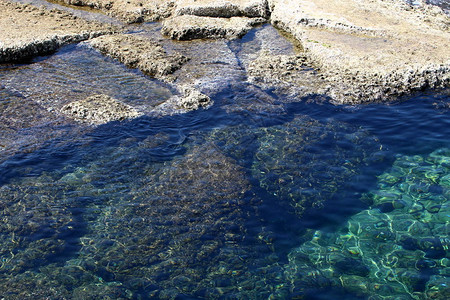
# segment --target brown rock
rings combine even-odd
[[[264,18],[230,17],[232,18],[221,18],[201,17],[189,15],[184,15],[175,17],[165,20],[163,24],[162,33],[173,39],[180,40],[188,40],[210,38],[208,39],[225,38],[238,38],[244,35],[256,25],[266,22]]]
[[[130,118],[135,118],[141,116],[142,114],[132,107],[106,95],[94,95],[83,100],[75,101],[64,106],[61,110],[61,112],[78,121],[95,125],[105,124],[111,121],[122,120]]]
[[[84,40],[104,34],[114,32],[116,28],[98,23],[86,21],[75,17],[68,13],[53,9],[49,11],[37,8],[31,5],[25,5],[1,1],[0,6],[0,63],[22,60],[31,57],[50,53],[62,46],[71,43],[79,42]]]
[[[57,1],[79,6],[85,6],[102,10],[106,12],[110,15],[118,18],[128,23],[134,23],[146,21],[156,21],[171,15],[174,2],[174,0],[153,0],[149,1],[141,0],[57,0]]]
[[[161,45],[142,36],[134,35],[120,34],[116,35],[104,36],[90,41],[91,45],[99,50],[103,53],[116,59],[127,66],[133,68],[137,68],[151,76],[161,79],[170,81],[168,76],[180,68],[189,59],[178,53],[168,54]]]
[[[228,18],[237,16],[254,17],[261,17],[265,18],[268,17],[268,5],[266,0],[219,0],[215,1],[205,0],[177,0],[175,6],[175,15],[190,15],[214,17]]]
[[[330,94],[336,103],[355,103],[387,100],[415,90],[448,86],[450,82],[450,53],[448,49],[450,42],[450,34],[448,30],[449,17],[438,8],[425,6],[419,9],[415,9],[399,1],[383,0],[310,0],[300,1],[272,0],[270,4],[272,9],[271,22],[276,26],[290,33],[301,42],[306,54],[331,84]]]

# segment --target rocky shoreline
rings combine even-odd
[[[449,17],[442,9],[415,0],[414,5],[401,1],[388,0],[362,1],[349,0],[341,1],[310,0],[300,1],[270,0],[223,0],[213,1],[201,0],[157,1],[145,2],[138,0],[127,1],[81,0],[60,0],[67,4],[97,8],[128,23],[162,20],[162,39],[170,38],[177,40],[210,39],[233,39],[241,37],[254,27],[266,22],[286,32],[302,46],[302,52],[296,57],[285,58],[274,57],[276,68],[267,67],[267,53],[262,50],[246,70],[249,82],[277,87],[289,85],[302,89],[305,82],[311,82],[311,78],[302,76],[302,70],[306,67],[312,67],[317,75],[317,83],[304,88],[307,94],[320,94],[330,97],[332,103],[351,104],[392,100],[403,95],[430,88],[448,88],[450,84],[450,54],[447,46],[450,42]],[[11,62],[50,53],[67,44],[87,40],[104,54],[112,57],[132,68],[137,68],[147,74],[167,82],[173,82],[177,77],[177,72],[186,75],[182,70],[187,58],[183,54],[167,53],[162,45],[137,34],[118,34],[92,39],[102,35],[126,32],[126,28],[86,21],[64,12],[13,3],[3,0],[0,4],[2,28],[8,28],[0,33],[0,62]],[[182,90],[182,85],[175,87]]]

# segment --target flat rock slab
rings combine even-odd
[[[90,44],[101,51],[102,53],[118,60],[127,66],[133,68],[137,68],[149,75],[163,80],[170,81],[169,75],[173,73],[181,67],[188,59],[188,58],[178,53],[174,53],[168,54],[159,43],[150,40],[146,37],[137,35],[118,34],[120,35],[114,35],[104,36],[91,40]]]
[[[56,0],[56,1],[79,6],[86,6],[102,10],[113,16],[130,23],[149,21],[155,21],[167,18],[172,15],[191,15],[215,17],[232,17],[236,16],[257,17],[262,17],[267,18],[269,15],[267,0],[219,0],[215,1],[207,0],[154,0],[150,1],[138,0]]]
[[[48,54],[54,51],[60,47],[67,44],[81,41],[104,34],[113,32],[117,28],[93,22],[89,22],[78,18],[68,13],[57,10],[45,10],[29,5],[25,5],[1,1],[0,6],[0,63],[5,62],[17,61],[38,55]]]
[[[57,1],[72,5],[89,7],[102,10],[110,15],[128,23],[134,23],[148,21],[156,21],[171,15],[173,10],[174,2],[173,0],[153,0],[149,1],[139,0],[55,0]]]
[[[401,95],[426,88],[448,87],[450,80],[450,45],[449,17],[438,8],[425,5],[419,8],[414,8],[400,1],[382,0],[304,0],[300,1],[272,0],[271,5],[272,13],[271,18],[272,24],[290,33],[301,42],[307,56],[326,77],[329,83],[329,93],[337,103],[355,103],[388,100]]]
[[[304,97],[308,95],[316,94],[325,91],[327,83],[322,77],[317,75],[308,65],[308,61],[306,57],[302,55],[275,55],[265,51],[261,51],[260,56],[249,64],[247,69],[249,81],[258,85],[266,89],[272,89],[276,92],[280,93],[284,96],[288,95],[293,97],[283,97],[283,99],[290,98],[297,102],[297,97]]]
[[[94,95],[83,100],[75,101],[64,106],[61,110],[62,113],[75,120],[84,123],[88,123],[94,125],[99,125],[114,121],[121,121],[126,119],[130,119],[142,116],[142,114],[132,107],[106,95],[101,94],[99,95]]]
[[[202,17],[190,15],[183,15],[164,20],[163,24],[162,33],[173,39],[180,40],[206,39],[229,38],[239,38],[246,34],[254,26],[265,22],[266,20],[262,18],[254,18],[240,17],[222,18]]]
[[[207,0],[177,0],[175,6],[175,15],[190,15],[227,18],[238,16],[255,17],[260,17],[267,18],[269,13],[267,0],[219,0],[215,1]]]

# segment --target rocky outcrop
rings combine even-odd
[[[114,32],[117,28],[93,22],[89,22],[78,18],[68,13],[53,9],[49,11],[32,6],[13,3],[2,1],[0,4],[0,29],[0,63],[5,62],[20,61],[34,56],[48,54],[67,44],[78,42],[102,35],[108,33]]]
[[[152,113],[156,115],[172,115],[190,111],[199,109],[200,108],[207,108],[213,104],[213,102],[210,97],[204,94],[197,89],[192,86],[186,86],[188,85],[178,88],[180,89],[179,94],[172,97],[154,109]]]
[[[373,1],[356,1],[352,0],[336,1],[315,0],[297,1],[274,0],[269,3],[272,10],[271,19],[272,24],[290,33],[301,42],[307,56],[318,70],[326,77],[329,84],[327,93],[338,103],[352,103],[369,102],[385,100],[418,90],[448,86],[450,82],[450,63],[447,46],[450,42],[450,34],[448,30],[449,18],[439,8],[426,6],[416,9],[400,1],[381,0]]]
[[[230,18],[219,18],[203,17],[188,15],[181,16],[178,16],[165,20],[163,24],[162,33],[173,39],[180,40],[188,40],[208,38],[210,39],[219,38],[238,38],[244,35],[256,25],[263,23],[266,19],[260,18],[232,17]]]
[[[327,83],[324,79],[316,74],[309,66],[309,61],[306,56],[301,54],[293,55],[278,55],[272,54],[266,51],[261,51],[259,57],[249,63],[247,70],[250,82],[267,89],[274,88],[283,95],[290,95],[294,96],[299,95],[303,96],[325,92]]]
[[[178,53],[168,54],[159,43],[152,41],[145,37],[136,35],[120,34],[116,35],[104,36],[90,41],[91,45],[99,50],[103,53],[119,61],[129,67],[133,68],[137,68],[149,75],[167,81],[172,80],[167,76],[172,74],[182,66],[189,59]]]
[[[132,107],[106,95],[94,95],[83,100],[75,101],[64,106],[61,110],[62,113],[80,122],[96,125],[104,124],[113,121],[122,120],[139,117],[142,114]]]
[[[119,18],[119,19],[128,23],[137,23],[147,21],[156,21],[171,15],[173,10],[174,0],[154,0],[150,1],[136,0],[56,0],[67,4],[79,6],[85,6],[97,9],[101,9],[110,15]]]
[[[260,17],[267,18],[269,15],[268,5],[266,0],[220,0],[216,1],[202,0],[178,0],[175,5],[175,15],[191,15],[213,17],[228,18],[236,16],[255,17]]]
[[[236,16],[255,17],[260,17],[267,18],[269,15],[267,0],[221,0],[217,1],[203,0],[154,0],[150,1],[136,0],[57,0],[68,4],[82,6],[86,6],[102,10],[113,16],[118,18],[128,23],[132,23],[148,21],[155,21],[163,19],[173,15],[190,15],[214,17],[223,17],[227,18]]]
[[[180,98],[179,105],[181,108],[189,110],[194,110],[199,108],[200,107],[204,107],[208,106],[211,102],[211,101],[210,97],[191,87],[183,87],[182,89],[183,93],[183,97]]]

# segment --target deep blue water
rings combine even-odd
[[[102,91],[131,105],[151,107],[166,100],[173,92],[170,87],[124,67],[84,47],[69,46],[50,56],[37,59],[29,64],[0,67],[1,138],[0,179],[0,257],[0,294],[7,299],[43,298],[56,299],[258,299],[445,299],[449,291],[449,268],[450,126],[450,99],[448,91],[424,91],[391,103],[354,106],[335,106],[311,96],[286,103],[278,99],[279,112],[240,109],[232,112],[224,108],[232,103],[238,105],[236,95],[250,99],[260,97],[245,82],[217,93],[211,108],[174,116],[158,117],[143,116],[134,120],[86,128],[51,112],[71,100]]]

